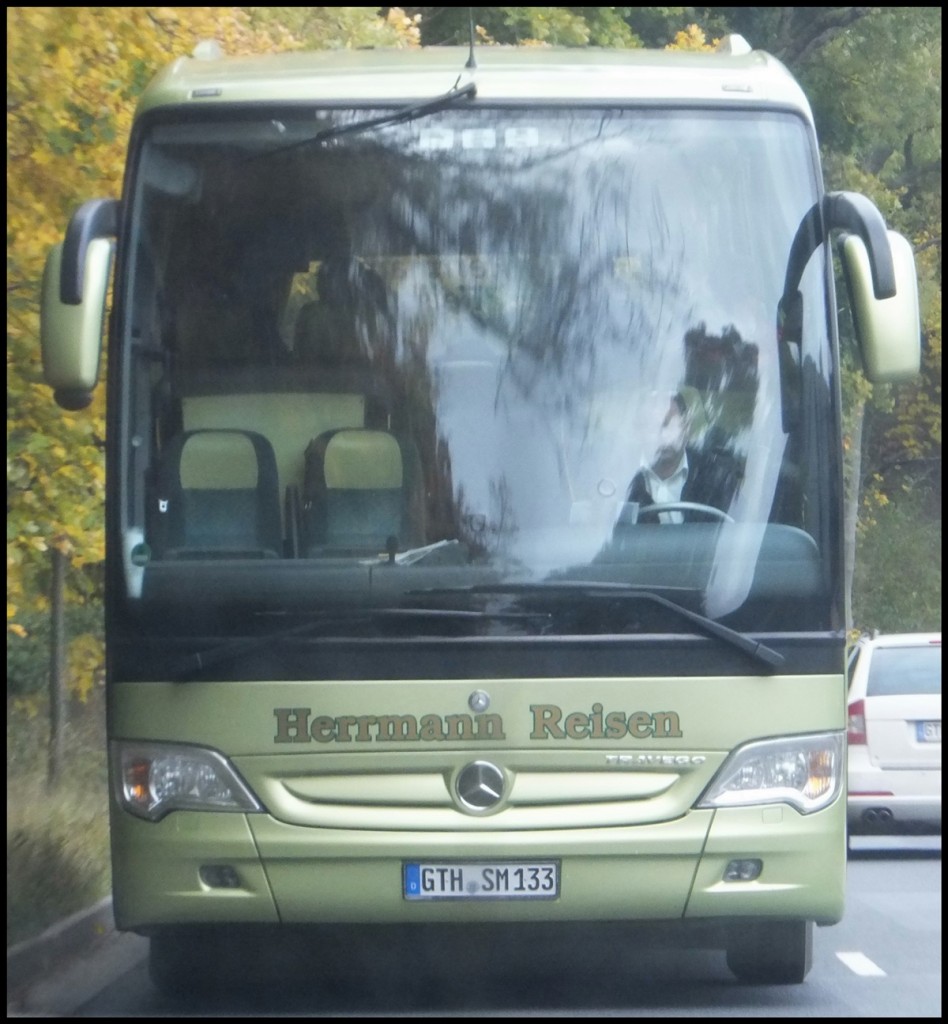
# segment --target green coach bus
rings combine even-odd
[[[919,363],[918,299],[912,250],[862,195],[824,192],[812,115],[799,86],[776,60],[729,36],[715,53],[486,48],[347,51],[225,58],[204,46],[159,74],[142,96],[131,135],[123,197],[85,202],[47,260],[41,325],[45,376],[64,408],[88,403],[107,332],[107,690],[114,909],[118,927],[151,936],[151,975],[166,988],[213,971],[222,935],[253,934],[255,926],[664,921],[720,924],[730,969],[742,980],[800,983],[811,965],[814,928],[842,917],[846,860],[843,514],[839,360],[831,237],[837,248],[867,374],[876,381],[910,377]]]

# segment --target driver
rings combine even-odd
[[[679,523],[693,519],[706,520],[707,516],[699,511],[679,510],[649,513],[648,506],[670,503],[688,502],[712,506],[726,512],[739,484],[739,477],[731,460],[706,456],[693,442],[707,427],[707,418],[699,391],[683,385],[670,399],[661,426],[658,443],[650,461],[642,465],[632,478],[625,501],[639,506],[638,522]]]

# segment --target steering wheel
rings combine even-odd
[[[720,521],[731,523],[735,521],[729,514],[713,506],[695,502],[684,502],[678,501],[652,504],[642,507],[639,511],[639,517],[647,514],[676,511],[685,512],[695,512],[709,515]]]

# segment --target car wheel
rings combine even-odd
[[[812,965],[813,921],[765,921],[745,920],[732,925],[727,939],[727,962],[731,971],[742,981],[770,984],[798,984],[803,982]]]

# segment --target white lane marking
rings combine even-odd
[[[886,976],[886,972],[879,967],[861,952],[837,952],[836,955],[847,967],[855,973],[862,976]]]

